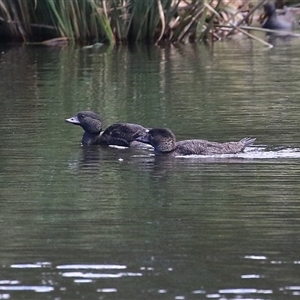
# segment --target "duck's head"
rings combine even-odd
[[[264,4],[264,12],[265,16],[270,17],[268,16],[272,16],[276,11],[276,8],[274,3],[268,3],[270,2]]]
[[[66,119],[66,122],[81,126],[84,130],[86,132],[94,134],[99,134],[102,130],[102,122],[100,116],[95,113],[91,111],[81,111],[76,115],[70,118]]]
[[[165,129],[157,128],[155,128],[148,130],[143,136],[135,138],[137,139],[135,140],[145,143],[149,144],[153,146],[156,152],[169,152],[175,149],[176,140],[175,136],[171,130],[164,128]]]

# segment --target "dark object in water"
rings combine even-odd
[[[147,132],[147,129],[142,126],[137,124],[125,123],[117,123],[110,126],[104,131],[102,129],[102,121],[99,115],[91,111],[81,111],[76,115],[70,118],[66,119],[66,122],[81,126],[85,132],[84,133],[82,139],[82,145],[115,145],[128,147],[133,146],[137,144],[135,138],[142,136]]]
[[[237,142],[226,142],[224,143],[212,142],[205,140],[196,139],[190,140],[185,140],[177,142],[175,136],[170,129],[163,129],[155,128],[150,130],[141,137],[137,137],[136,140],[142,142],[149,144],[153,146],[155,154],[168,155],[174,156],[177,155],[202,155],[225,154],[235,154],[243,151],[247,146],[251,146],[254,142],[256,138],[245,138]]]
[[[274,3],[267,3],[265,4],[264,5],[264,11],[266,19],[262,26],[262,27],[267,29],[278,30],[291,31],[294,29],[295,25],[295,18],[293,14],[290,10],[286,9],[286,11],[284,14],[280,15],[276,12],[276,8]]]

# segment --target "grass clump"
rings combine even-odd
[[[239,0],[105,0],[0,0],[0,40],[32,42],[56,38],[84,43],[108,42],[112,44],[122,42],[134,42],[141,41],[157,43],[162,42],[192,42],[200,40],[216,39],[220,38],[215,28],[215,24],[231,24],[243,18],[245,11],[249,10],[249,1],[241,1],[244,5],[234,4]]]

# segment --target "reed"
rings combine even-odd
[[[223,4],[223,0],[106,0],[0,0],[0,38],[15,41],[42,41],[46,39],[62,37],[75,42],[88,43],[99,42],[107,42],[113,44],[117,42],[134,42],[138,41],[155,42],[192,42],[198,40],[207,40],[210,36],[214,36],[214,26],[216,18],[220,21],[220,12],[225,14],[229,4]],[[240,13],[237,9],[236,14]]]

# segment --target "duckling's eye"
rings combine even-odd
[[[80,115],[81,118],[85,118],[85,115],[83,114]]]

